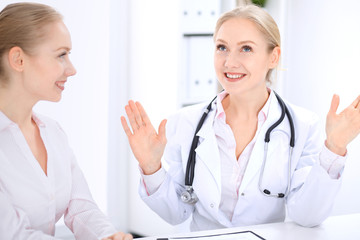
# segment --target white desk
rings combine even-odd
[[[285,222],[268,224],[256,225],[244,227],[240,227],[198,232],[175,234],[170,237],[178,236],[179,237],[213,234],[244,231],[250,230],[268,240],[340,240],[360,240],[360,213],[357,214],[354,214],[330,217],[317,227],[309,228],[302,227],[292,222]],[[143,240],[154,240],[159,237],[169,237],[169,236],[161,236],[141,238]]]

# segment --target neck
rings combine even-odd
[[[12,121],[19,125],[20,128],[27,126],[32,123],[32,109],[36,102],[37,101],[32,101],[27,98],[25,93],[23,93],[14,90],[10,87],[0,87],[0,110]]]
[[[253,91],[245,93],[239,94],[229,94],[222,102],[224,110],[228,120],[228,116],[232,118],[240,118],[246,120],[257,118],[259,112],[265,104],[269,96],[269,93],[266,88],[257,91]]]

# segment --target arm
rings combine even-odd
[[[110,221],[100,210],[92,198],[90,191],[82,172],[76,162],[74,156],[71,163],[72,179],[72,188],[70,201],[64,217],[65,224],[71,229],[77,239],[82,239],[86,240],[93,239],[118,239],[123,240],[128,239],[132,239],[131,235],[126,235],[120,232],[116,234],[116,230],[110,222]]]
[[[166,221],[172,224],[177,224],[183,222],[191,215],[193,207],[180,201],[179,196],[184,188],[176,181],[179,175],[183,177],[180,150],[178,146],[172,143],[172,139],[176,127],[172,125],[166,129],[171,133],[167,134],[170,139],[170,143],[166,146],[167,140],[165,134],[165,128],[166,120],[162,120],[157,134],[141,104],[129,100],[129,104],[125,108],[132,131],[130,129],[124,117],[121,118],[122,125],[127,136],[132,150],[135,157],[138,161],[144,176],[139,187],[139,194],[147,205],[161,217]],[[166,144],[165,158],[170,159],[170,171],[168,172],[161,168],[161,159],[165,148]],[[151,182],[152,186],[147,186]]]
[[[170,129],[173,122],[169,118],[168,126],[170,127],[168,133],[169,141],[165,149],[164,156],[169,166],[168,172],[162,168],[157,172],[165,172],[164,180],[153,193],[148,190],[148,183],[139,182],[139,193],[143,201],[155,212],[163,219],[167,222],[174,225],[179,224],[183,222],[190,217],[194,209],[194,206],[185,203],[180,200],[180,195],[185,189],[183,184],[184,180],[184,176],[180,150],[178,144],[174,143]]]
[[[28,218],[24,212],[19,209],[16,209],[8,198],[5,193],[4,194],[0,188],[0,239],[13,239],[36,240],[54,240],[58,238],[45,234],[41,231],[36,230],[32,229],[30,224]]]
[[[308,136],[304,147],[292,178],[291,192],[287,200],[288,213],[290,218],[301,225],[310,227],[318,225],[329,216],[336,196],[341,186],[341,174],[342,168],[335,165],[344,164],[344,159],[340,156],[345,155],[347,144],[353,140],[358,134],[360,130],[360,114],[359,97],[347,108],[339,114],[335,114],[339,103],[339,98],[335,95],[332,101],[330,110],[327,117],[326,129],[327,139],[321,150],[320,138],[318,123],[311,124]],[[332,172],[333,169],[338,172]]]

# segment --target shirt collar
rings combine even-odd
[[[46,127],[45,123],[39,118],[39,115],[34,112],[32,112],[32,119],[34,120],[38,127]]]
[[[1,131],[11,125],[14,124],[1,110],[0,112],[0,131]]]
[[[222,100],[229,94],[224,90],[217,95],[216,104],[216,112],[215,119],[223,119],[225,122],[226,117],[225,112],[222,105]],[[274,94],[272,90],[269,87],[268,90],[270,94],[265,104],[258,114],[258,119],[261,120],[265,121],[267,118],[269,111],[271,99],[272,99]]]
[[[0,131],[1,131],[6,128],[12,125],[17,124],[12,121],[1,111],[0,112]],[[45,127],[45,123],[42,121],[40,119],[36,113],[32,112],[32,119],[34,120],[38,127]]]
[[[217,95],[216,104],[216,112],[215,119],[223,119],[225,122],[225,113],[223,108],[222,101],[228,94],[224,89],[222,92],[221,92]]]

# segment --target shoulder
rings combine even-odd
[[[308,125],[312,125],[317,123],[319,120],[319,116],[315,113],[303,107],[285,101],[285,103],[290,113],[293,116],[294,120],[293,118],[294,121]]]
[[[34,116],[36,120],[41,121],[39,122],[45,125],[43,126],[54,128],[59,128],[57,129],[62,130],[58,122],[55,120],[45,115],[37,113],[33,113],[33,117]]]
[[[194,132],[197,125],[204,111],[209,103],[205,102],[204,102],[202,103],[201,103],[185,107],[184,107],[172,114],[168,117],[167,126],[167,131],[170,135],[174,135],[177,131],[181,131],[182,132],[187,131]]]
[[[197,117],[195,116],[201,116],[205,108],[207,107],[208,103],[204,102],[202,103],[195,104],[193,105],[184,107],[179,110],[171,115],[170,115],[169,119],[174,119],[183,118],[192,119]]]
[[[202,115],[208,104],[209,103],[204,102],[202,103],[201,103],[185,107],[184,107],[172,114],[168,117],[168,122],[171,124],[177,124],[185,122],[192,123],[197,123]]]
[[[33,113],[33,117],[34,116],[36,120],[34,121],[38,121],[38,125],[41,127],[44,127],[49,134],[50,132],[50,135],[55,135],[55,136],[63,138],[65,140],[67,140],[66,134],[60,124],[55,120],[47,116],[37,113]]]
[[[299,143],[303,142],[305,144],[310,138],[313,145],[315,140],[315,142],[320,143],[322,131],[321,124],[319,117],[317,114],[303,107],[284,101],[287,107],[293,120],[294,128],[295,126],[295,131],[296,141]],[[298,144],[296,145],[301,146],[301,145]]]

